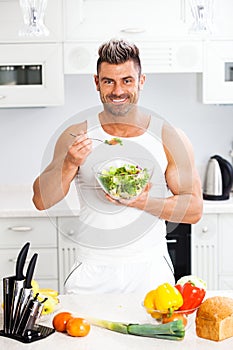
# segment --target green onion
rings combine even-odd
[[[152,324],[127,324],[120,322],[112,322],[110,321],[91,318],[87,320],[93,325],[97,326],[113,331],[120,333],[140,336],[156,338],[162,339],[173,340],[180,340],[184,339],[185,333],[185,328],[183,324],[182,320],[177,320],[164,324],[160,324],[156,325]]]

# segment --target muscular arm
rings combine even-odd
[[[69,190],[71,183],[78,171],[79,166],[84,163],[86,158],[91,151],[92,144],[90,139],[87,138],[83,131],[87,127],[83,124],[79,124],[79,125],[71,127],[64,131],[57,141],[54,152],[53,160],[35,181],[33,185],[33,189],[34,193],[33,198],[33,202],[37,209],[42,210],[49,208],[57,203],[65,197]],[[75,140],[68,134],[70,133],[79,134],[83,132],[83,134],[79,135]]]
[[[173,195],[165,199],[153,198],[148,197],[148,200],[145,207],[145,210],[166,220],[175,222],[192,223],[196,223],[201,218],[203,205],[202,197],[201,182],[195,166],[193,150],[190,142],[183,132],[174,129],[167,125],[163,129],[163,137],[164,147],[168,160],[168,164],[165,176],[166,178],[167,184]]]
[[[174,222],[191,223],[196,223],[201,218],[203,206],[201,184],[200,179],[195,166],[192,147],[187,137],[180,131],[178,131],[168,125],[165,125],[163,131],[163,141],[168,163],[165,175],[168,186],[172,193],[171,197],[165,198],[155,198],[150,196],[150,186],[147,186],[146,190],[134,201],[128,202],[122,201],[123,204],[137,208],[148,212],[163,219]]]

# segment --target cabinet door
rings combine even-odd
[[[203,103],[210,104],[233,104],[233,41],[214,41],[209,41],[204,44],[204,57],[203,70],[202,93],[202,99]]]
[[[61,294],[64,292],[64,283],[70,272],[72,267],[77,259],[77,250],[74,238],[76,230],[77,225],[75,217],[58,218],[58,251],[59,259],[58,257],[59,263],[59,290]]]
[[[19,30],[23,28],[24,25],[23,20],[23,14],[19,4],[19,0],[0,0],[0,43],[33,42],[53,42],[62,41],[62,0],[51,0],[47,1],[47,5],[44,18],[44,23],[49,31],[49,36],[41,36],[25,37],[19,36]]]
[[[57,240],[56,221],[52,218],[0,218],[0,248],[14,248],[18,249],[22,246],[27,242],[31,243],[32,247],[47,248],[52,248],[57,246]]]
[[[233,242],[233,214],[223,214],[219,215],[219,270],[221,285],[224,282],[225,287],[232,288],[233,284],[233,256],[232,252]]]
[[[187,28],[188,28],[186,15],[185,0],[165,0],[161,1],[155,0],[147,0],[143,1],[139,0],[70,0],[64,2],[65,22],[65,41],[88,40],[99,40],[97,41],[107,40],[112,37],[122,37],[127,38],[132,41],[139,39],[143,40],[151,38],[180,35],[187,34]]]
[[[34,253],[38,253],[38,257],[35,270],[34,278],[39,281],[40,280],[54,280],[58,279],[57,256],[57,248],[44,249],[38,248],[33,248],[35,249],[30,249],[26,260],[25,267],[25,273],[30,260]],[[6,276],[10,276],[15,274],[16,261],[19,251],[18,249],[0,249],[0,274],[1,278]]]
[[[201,278],[207,282],[207,288],[211,290],[218,289],[218,215],[214,214],[205,214],[200,221],[196,224],[192,226],[192,265],[191,269],[193,274]]]
[[[161,73],[178,72],[202,72],[203,68],[202,51],[203,53],[203,45],[200,40],[190,41],[178,41],[167,40],[163,41],[148,41],[144,42],[138,41],[134,41],[137,46],[139,47],[143,73]],[[99,43],[92,41],[94,42],[81,42],[69,43],[71,42],[64,43],[64,70],[65,74],[70,74],[89,73],[94,74],[96,71],[96,64],[98,56],[98,51]]]
[[[233,12],[233,1],[231,0],[214,0],[213,3],[213,33],[215,36],[219,36],[221,38],[232,38],[233,28],[232,14]]]
[[[45,287],[50,288],[58,289],[58,265],[57,242],[57,237],[56,220],[52,218],[27,218],[16,218],[0,218],[0,279],[1,283],[4,276],[11,276],[15,274],[16,260],[19,252],[21,248],[26,242],[30,242],[30,246],[25,265],[24,273],[25,273],[29,262],[34,253],[38,253],[38,257],[35,272],[33,278],[37,280],[41,288]],[[2,286],[1,288],[0,295],[2,291]]]

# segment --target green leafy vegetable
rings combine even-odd
[[[149,180],[150,176],[148,169],[146,168],[143,169],[136,165],[130,164],[124,164],[123,166],[119,167],[110,166],[109,169],[103,169],[99,176],[99,180],[108,193],[112,196],[117,199],[119,198],[130,199],[139,195]]]

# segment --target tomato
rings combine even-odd
[[[168,318],[166,314],[163,315],[162,319],[162,323],[166,323],[181,319],[183,323],[184,327],[185,325],[185,328],[188,322],[187,316],[185,314],[179,313],[175,313],[175,312],[169,317]]]
[[[72,314],[69,312],[62,312],[57,314],[56,314],[53,319],[53,326],[55,329],[56,330],[60,332],[66,332],[66,328],[68,321],[72,318]]]
[[[90,329],[90,325],[86,319],[75,317],[75,318],[71,318],[68,322],[66,328],[67,333],[71,336],[77,337],[81,337],[85,336],[89,333]]]

